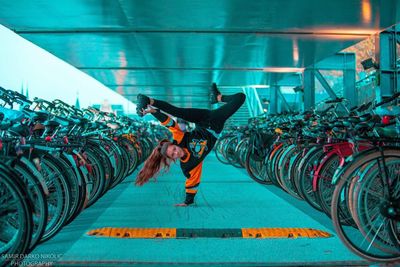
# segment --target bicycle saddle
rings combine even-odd
[[[374,124],[369,122],[362,122],[358,124],[354,127],[355,132],[356,131],[362,133],[368,131],[369,131],[373,128]]]
[[[30,133],[29,128],[27,125],[22,124],[18,123],[10,128],[8,130],[9,133],[15,136],[20,136],[25,137],[29,136]]]
[[[365,122],[370,120],[372,119],[372,115],[369,113],[362,115],[359,117],[361,122]]]
[[[31,118],[35,122],[43,123],[44,122],[48,119],[49,115],[49,113],[45,111],[34,111]]]
[[[49,127],[57,127],[61,124],[55,120],[48,120],[44,122],[43,125]]]

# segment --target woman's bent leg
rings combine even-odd
[[[211,127],[215,132],[220,133],[222,130],[224,126],[225,121],[230,117],[242,106],[244,102],[246,97],[245,94],[241,93],[236,93],[238,94],[230,95],[223,95],[221,101],[222,102],[226,102],[226,104],[222,106],[217,109],[210,112]]]

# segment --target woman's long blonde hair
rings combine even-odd
[[[136,178],[135,185],[141,186],[148,182],[152,178],[156,179],[157,175],[158,175],[161,169],[164,169],[166,173],[168,171],[173,160],[162,154],[161,150],[164,144],[168,143],[172,145],[171,141],[166,140],[162,140],[154,149],[151,154],[145,162],[143,167],[138,174]]]

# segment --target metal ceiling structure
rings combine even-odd
[[[45,0],[29,1],[25,0],[15,1],[0,0],[0,23],[27,39],[93,77],[134,102],[139,91],[179,106],[189,107],[210,108],[208,92],[211,82],[216,82],[222,89],[226,88],[230,90],[257,85],[277,85],[285,76],[297,75],[302,69],[393,25],[400,21],[400,0],[338,0],[332,1],[310,0],[158,0],[85,0],[51,1]]]

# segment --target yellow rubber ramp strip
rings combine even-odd
[[[176,238],[176,228],[118,228],[106,227],[89,231],[87,234],[91,236],[116,237],[114,238]]]
[[[122,228],[106,227],[89,231],[87,234],[90,236],[106,237],[121,238],[327,238],[333,236],[327,232],[310,228],[241,228],[227,229],[204,229],[176,228]]]
[[[332,236],[327,232],[319,230],[308,228],[242,228],[242,234],[243,238],[327,238]]]

